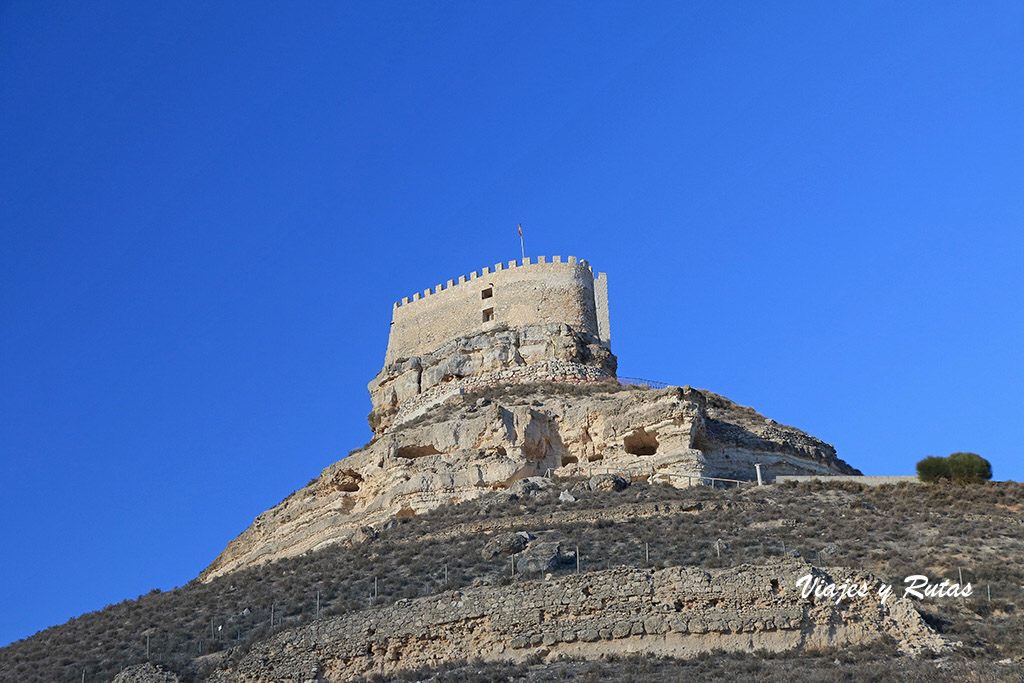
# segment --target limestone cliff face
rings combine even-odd
[[[455,393],[492,384],[529,381],[591,381],[615,377],[616,360],[606,343],[594,336],[562,323],[549,323],[510,327],[501,325],[448,341],[424,355],[398,359],[388,364],[368,386],[373,408],[369,418],[371,427],[377,434],[422,414]]]
[[[836,457],[833,447],[796,429],[780,425],[715,394],[684,387],[661,389],[629,388],[610,383],[579,385],[539,383],[504,385],[453,395],[420,416],[375,437],[368,445],[326,468],[314,481],[256,519],[253,525],[232,542],[201,576],[205,580],[234,571],[338,543],[353,543],[390,520],[475,498],[489,490],[504,489],[517,480],[536,475],[575,476],[610,471],[630,478],[680,486],[695,485],[702,476],[751,480],[755,475],[754,462],[759,462],[767,480],[779,474],[849,474],[858,472]]]
[[[874,594],[841,602],[802,596],[795,581],[808,574],[824,582],[878,584],[874,577],[844,568],[815,568],[802,562],[781,562],[769,565],[712,570],[674,566],[657,571],[621,568],[541,581],[517,583],[504,588],[471,588],[358,612],[284,632],[256,645],[238,664],[217,673],[211,680],[256,683],[287,680],[341,681],[467,659],[469,655],[486,660],[522,661],[532,656],[551,659],[564,656],[592,659],[613,654],[644,653],[665,656],[688,656],[717,649],[739,651],[840,647],[892,636],[903,652],[944,651],[957,646],[932,630],[906,598],[892,597],[883,605]]]

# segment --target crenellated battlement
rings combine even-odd
[[[420,301],[462,285],[500,272],[540,265],[551,266],[556,264],[566,267],[580,268],[590,271],[592,277],[597,278],[604,277],[605,273],[595,273],[587,260],[568,255],[564,262],[562,255],[552,255],[549,261],[546,256],[538,256],[535,260],[531,257],[526,257],[521,260],[513,260],[506,263],[497,263],[492,267],[485,267],[478,271],[473,271],[467,275],[461,275],[457,278],[448,280],[433,287],[404,298],[394,303],[392,308],[396,308]]]
[[[571,256],[565,257],[555,255],[509,261],[463,275],[394,303],[385,365],[402,358],[409,358],[429,353],[446,341],[503,325],[513,327],[536,324],[559,323],[568,325],[578,332],[590,335],[608,345],[610,337],[608,326],[607,279],[605,273],[595,273],[588,261]]]

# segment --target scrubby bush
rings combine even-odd
[[[950,455],[947,459],[952,480],[961,483],[977,483],[990,480],[992,476],[992,470],[989,462],[977,454],[969,452],[958,452]]]
[[[933,483],[943,480],[950,480],[950,472],[949,461],[945,457],[928,456],[917,463],[916,467],[918,476],[921,481],[928,483]]]
[[[990,480],[992,476],[992,470],[989,462],[977,454],[968,452],[956,452],[945,458],[932,456],[928,456],[917,463],[917,470],[918,476],[923,482],[932,483],[944,480],[965,484],[982,482]]]

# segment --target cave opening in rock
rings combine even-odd
[[[397,457],[406,458],[417,458],[430,455],[441,454],[433,445],[429,444],[425,446],[418,446],[412,445],[402,446],[398,448],[396,453]]]
[[[355,492],[359,490],[359,484],[363,481],[363,477],[356,471],[349,469],[338,472],[335,476],[332,482],[338,491],[347,492]]]
[[[625,436],[623,441],[624,447],[627,453],[635,455],[644,456],[654,455],[657,451],[659,444],[656,437],[658,433],[653,430],[649,433],[643,427],[635,429],[632,433]]]

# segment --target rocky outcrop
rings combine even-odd
[[[324,470],[314,481],[259,517],[202,573],[203,580],[340,542],[355,543],[389,520],[476,498],[488,490],[505,489],[524,478],[545,474],[568,477],[611,473],[623,479],[687,486],[709,476],[752,480],[755,460],[768,480],[778,474],[854,474],[858,472],[836,457],[833,447],[796,429],[780,425],[714,394],[683,386],[657,390],[606,384],[576,385],[543,383],[532,385],[503,385],[455,395],[419,418],[393,428]],[[596,486],[622,486],[611,477],[595,481]]]
[[[150,663],[135,665],[123,670],[113,678],[113,683],[179,683],[179,679],[176,675]]]
[[[272,681],[339,681],[468,659],[522,661],[531,656],[553,659],[562,655],[589,658],[612,654],[642,653],[684,657],[716,649],[742,651],[840,647],[891,636],[903,652],[944,651],[956,645],[935,633],[906,599],[893,597],[884,604],[873,594],[843,602],[802,597],[795,581],[809,573],[827,582],[864,581],[876,586],[874,578],[845,568],[816,568],[801,562],[779,562],[771,565],[712,570],[676,567],[656,571],[620,568],[544,581],[517,583],[501,588],[473,588],[362,611],[279,634],[257,644],[236,666],[218,673],[210,680],[261,683]]]
[[[532,381],[584,382],[606,380],[615,376],[617,362],[607,345],[595,337],[578,331],[566,324],[550,323],[489,329],[448,341],[429,354],[399,359],[387,365],[368,386],[373,407],[368,419],[374,432],[379,435],[393,426],[417,417],[455,393],[493,384]]]

